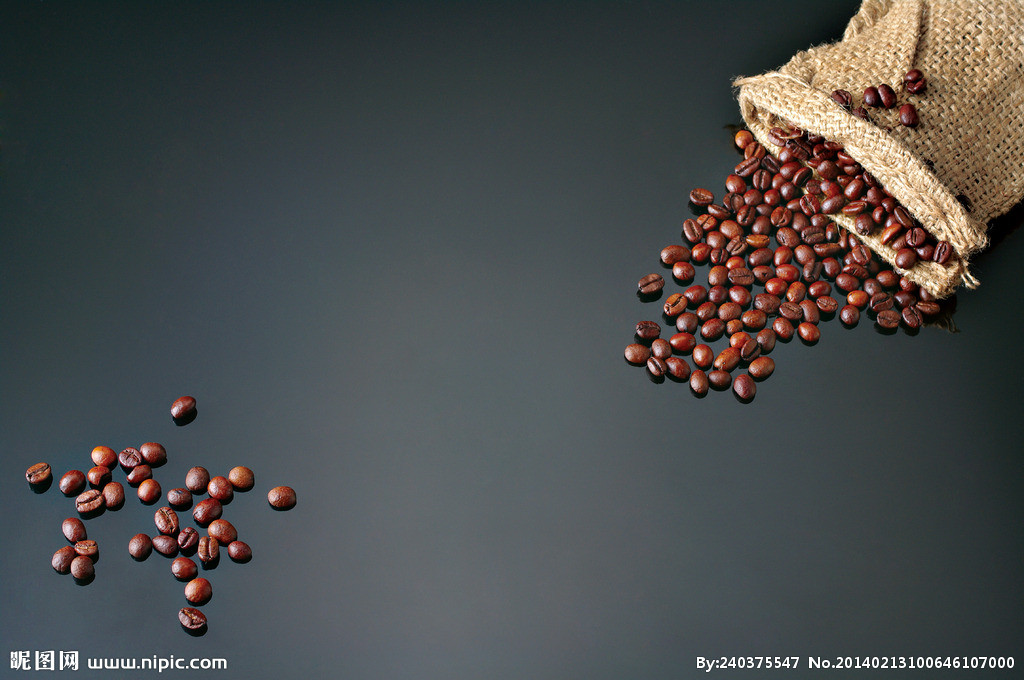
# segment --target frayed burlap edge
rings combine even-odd
[[[874,124],[859,119],[843,109],[825,93],[789,75],[774,72],[736,80],[739,104],[745,123],[759,141],[777,154],[780,149],[769,141],[769,133],[772,127],[789,123],[808,131],[838,142],[938,239],[948,241],[957,255],[946,265],[922,261],[909,271],[894,267],[895,251],[873,235],[858,237],[898,271],[939,298],[949,297],[961,283],[971,289],[979,284],[967,269],[969,256],[987,246],[984,224],[972,219],[948,189],[912,151]],[[836,223],[852,232],[853,220],[846,215],[829,215]]]

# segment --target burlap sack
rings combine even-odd
[[[839,42],[798,53],[780,70],[736,81],[741,112],[749,129],[768,149],[780,150],[768,141],[768,130],[784,121],[839,142],[938,239],[949,241],[957,254],[946,266],[924,261],[905,274],[937,297],[948,297],[960,283],[978,285],[967,269],[968,257],[986,246],[986,223],[1024,199],[1024,0],[865,0]],[[913,102],[919,113],[920,125],[912,129],[899,125],[897,109],[869,108],[872,123],[856,118],[829,98],[834,89],[849,90],[858,106],[865,87],[887,83],[897,92],[899,103]],[[903,91],[903,75],[913,67],[923,71],[928,89],[918,96]],[[880,242],[877,232],[862,239],[890,264],[895,251]],[[852,219],[838,214],[834,220],[852,230]]]

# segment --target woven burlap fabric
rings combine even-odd
[[[991,218],[1003,214],[1024,198],[1024,0],[866,0],[850,22],[841,41],[800,52],[778,71],[737,80],[739,105],[746,124],[758,140],[777,153],[767,136],[772,127],[788,123],[839,142],[938,239],[950,242],[957,256],[946,266],[924,261],[904,274],[938,297],[947,297],[959,284],[978,285],[966,266],[971,255],[987,246],[986,227]],[[865,87],[887,83],[898,93],[899,103],[914,103],[921,121],[917,128],[900,126],[897,109],[869,108],[872,123],[856,118],[829,98],[834,89],[849,90],[859,106]],[[923,71],[928,89],[918,96],[903,91],[903,75],[912,68]],[[873,235],[862,240],[892,265],[896,253]],[[852,219],[839,215],[833,218],[845,228],[852,228]]]

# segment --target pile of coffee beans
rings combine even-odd
[[[205,468],[196,466],[188,470],[182,487],[170,489],[166,494],[167,505],[158,508],[153,517],[157,535],[138,533],[128,542],[128,554],[137,561],[146,560],[154,550],[166,557],[173,558],[171,573],[177,580],[187,582],[184,591],[186,601],[191,605],[203,606],[212,598],[212,585],[208,579],[198,576],[199,568],[190,557],[196,556],[205,569],[214,569],[219,562],[220,546],[224,546],[230,559],[241,564],[252,559],[251,547],[239,539],[236,528],[222,517],[223,503],[230,502],[236,492],[247,492],[255,487],[254,471],[244,466],[235,466],[224,476],[212,476]],[[124,487],[112,478],[113,471],[120,467],[128,484],[137,488],[137,495],[142,505],[153,505],[163,497],[160,485],[153,477],[153,470],[167,463],[167,451],[160,443],[148,442],[136,447],[127,447],[118,454],[109,446],[97,446],[91,451],[92,468],[86,473],[72,469],[59,478],[58,489],[67,497],[75,496],[75,508],[80,516],[63,519],[61,533],[70,544],[58,549],[52,556],[51,566],[59,574],[71,574],[78,584],[86,585],[94,579],[99,547],[95,540],[88,540],[85,520],[96,518],[108,510],[119,510],[125,503]],[[36,493],[46,492],[53,480],[51,466],[43,461],[28,468],[25,478]],[[183,628],[193,634],[204,634],[207,624],[205,613],[193,606],[181,608],[178,617]],[[268,505],[275,510],[288,510],[296,505],[296,493],[290,486],[275,486],[267,493]],[[175,424],[182,425],[194,420],[196,403],[194,397],[182,397],[174,402],[171,412]],[[191,510],[193,522],[208,533],[204,536],[195,528],[183,525],[177,512]],[[194,495],[209,495],[193,508]],[[85,490],[86,482],[93,488]]]
[[[677,331],[664,340],[661,323],[644,319],[635,325],[635,340],[623,352],[627,363],[646,367],[652,379],[686,381],[697,396],[732,387],[737,398],[746,403],[754,398],[758,385],[775,371],[774,361],[769,356],[777,341],[788,342],[795,336],[810,345],[820,340],[820,323],[838,316],[845,327],[858,325],[862,312],[870,315],[881,332],[892,332],[900,326],[915,333],[927,319],[943,311],[940,302],[909,279],[883,263],[856,235],[838,227],[828,216],[839,213],[853,217],[858,235],[880,232],[882,242],[894,249],[896,266],[905,271],[926,260],[948,265],[953,253],[949,243],[935,240],[885,188],[838,144],[791,126],[771,129],[769,140],[781,149],[774,156],[745,129],[734,134],[735,146],[744,156],[725,180],[725,194],[720,204],[706,187],[691,190],[688,201],[697,215],[683,222],[682,243],[665,246],[660,253],[661,264],[684,290],[669,295],[662,306],[662,322]],[[638,295],[646,303],[660,298],[667,283],[664,274],[653,272],[638,280]],[[709,265],[706,284],[695,282],[697,265]],[[728,345],[716,352],[709,344],[724,338]],[[919,73],[909,73],[907,83],[924,83]],[[882,105],[892,101],[887,87]],[[743,366],[747,372],[732,375]]]

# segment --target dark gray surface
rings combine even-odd
[[[0,9],[0,315],[0,497],[2,545],[0,650],[79,650],[83,657],[225,657],[231,666],[221,677],[466,678],[675,678],[696,676],[696,656],[767,655],[806,655],[1021,655],[1024,540],[1018,346],[1020,233],[1011,233],[975,267],[983,287],[960,296],[956,334],[929,329],[912,338],[826,324],[817,347],[778,346],[776,372],[749,406],[724,393],[696,400],[682,384],[654,384],[620,358],[635,321],[659,313],[636,299],[633,286],[677,236],[691,186],[718,188],[736,158],[725,125],[739,122],[730,78],[776,67],[797,50],[838,38],[857,3],[403,4],[70,4],[23,1]],[[175,622],[183,591],[160,555],[136,565],[126,555],[128,537],[152,529],[152,511],[135,500],[87,524],[102,549],[95,582],[82,588],[47,566],[72,505],[55,489],[33,496],[22,477],[33,462],[84,470],[97,443],[120,448],[151,440],[164,442],[171,461],[156,474],[166,491],[197,463],[221,473],[240,463],[254,468],[258,486],[225,509],[256,556],[247,566],[224,560],[212,574],[209,634],[188,638]],[[177,429],[167,414],[172,399],[187,392],[199,399],[199,419]],[[264,493],[279,482],[296,487],[300,504],[288,514],[269,511]],[[751,677],[814,677],[805,670]]]

